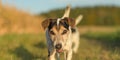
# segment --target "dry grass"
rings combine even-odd
[[[35,16],[33,16],[28,13],[18,10],[14,7],[0,5],[0,35],[2,35],[8,33],[37,33],[41,31],[41,25],[40,25],[42,20],[45,19],[43,17],[39,17],[39,18]]]
[[[79,29],[80,33],[83,34],[87,32],[104,32],[108,33],[111,32],[115,32],[115,31],[120,29],[119,26],[107,26],[109,27],[103,26],[80,26]]]

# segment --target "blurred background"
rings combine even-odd
[[[46,43],[44,31],[41,26],[41,22],[47,18],[55,18],[62,17],[63,14],[66,6],[69,4],[71,4],[71,10],[70,17],[75,19],[79,14],[82,14],[83,15],[83,19],[82,20],[79,24],[78,26],[81,36],[80,40],[80,44],[79,48],[78,53],[73,55],[73,60],[120,60],[120,0],[49,0],[51,1],[45,0],[0,0],[0,60],[47,60],[47,56],[48,56]],[[61,54],[61,60],[63,60],[63,54]]]

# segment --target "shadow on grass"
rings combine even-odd
[[[48,54],[47,49],[47,43],[46,45],[45,41],[41,41],[36,44],[32,46],[35,46],[33,47],[39,48],[40,52],[41,51],[39,55],[41,55],[38,57],[42,60],[47,60],[47,52]]]
[[[22,46],[21,46],[17,48],[13,51],[11,52],[15,54],[16,54],[17,57],[21,58],[21,60],[33,60],[35,57],[26,49]]]
[[[46,60],[46,57],[41,55],[40,56],[38,55],[34,55],[26,49],[25,50],[24,46],[19,46],[19,47],[12,51],[9,51],[14,54],[19,58],[22,60],[38,60],[36,59],[42,60]],[[40,54],[41,54],[41,53],[40,52]]]
[[[43,49],[47,48],[47,46],[45,42],[41,41],[42,42],[38,42],[40,43],[33,45],[38,48]]]

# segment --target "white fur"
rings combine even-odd
[[[62,18],[58,18],[57,21],[57,26],[58,26],[61,19]]]
[[[76,53],[77,53],[77,51],[79,47],[79,41],[80,35],[78,29],[76,27],[76,32],[72,34],[72,41],[75,46],[73,48],[73,52]]]

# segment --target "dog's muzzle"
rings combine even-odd
[[[63,52],[62,48],[62,44],[58,43],[60,44],[56,44],[55,46],[56,50],[58,53]]]
[[[55,48],[57,49],[61,49],[62,48],[62,44],[56,44]]]

